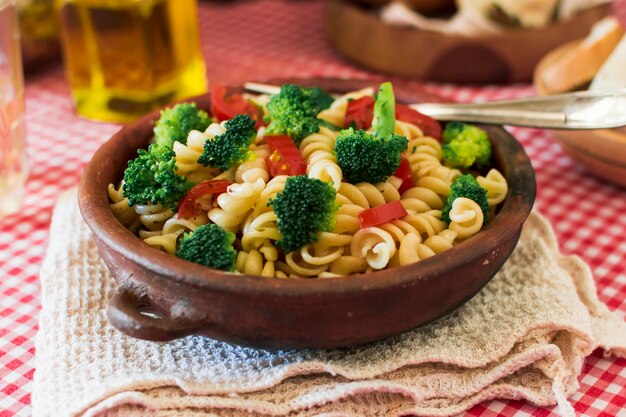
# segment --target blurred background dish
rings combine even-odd
[[[549,51],[567,42],[584,37],[594,23],[606,15],[610,7],[606,4],[601,4],[577,12],[567,19],[544,27],[526,28],[506,13],[501,13],[499,21],[481,22],[484,31],[472,36],[466,34],[452,33],[395,26],[383,22],[379,15],[380,8],[370,5],[378,1],[356,2],[345,0],[328,0],[325,19],[327,33],[331,43],[339,52],[348,58],[376,71],[428,81],[462,83],[500,83],[530,81],[537,62]],[[449,6],[449,2],[436,2],[442,11]],[[481,28],[473,27],[474,33]]]
[[[621,65],[626,58],[626,36],[617,23],[609,19],[599,23],[587,38],[566,44],[549,53],[539,64],[534,76],[534,84],[539,95],[547,95],[576,90],[584,90],[588,88],[626,88],[626,65]],[[591,173],[609,182],[626,187],[626,128],[585,131],[552,131],[553,136],[558,140],[565,152],[582,165]]]

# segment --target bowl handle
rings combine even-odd
[[[177,318],[175,319],[164,317],[156,317],[152,315],[143,314],[139,307],[142,301],[132,290],[124,287],[119,287],[109,301],[107,311],[107,315],[110,322],[121,332],[132,337],[146,340],[157,341],[168,341],[191,334],[208,323],[205,318],[199,318],[194,320]]]

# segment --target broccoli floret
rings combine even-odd
[[[395,124],[395,99],[391,84],[387,82],[382,84],[376,100],[372,125],[373,129],[373,134],[351,128],[341,131],[336,141],[334,149],[337,161],[342,170],[344,178],[350,183],[367,182],[374,184],[385,180],[397,170],[400,164],[402,152],[407,149],[408,140],[403,136],[394,134]]]
[[[311,134],[318,132],[320,122],[317,116],[319,112],[329,107],[333,100],[331,96],[323,90],[316,88],[303,88],[293,84],[286,84],[281,87],[280,92],[272,97],[267,105],[270,123],[267,128],[266,133],[271,134],[287,134],[299,145],[302,139]]]
[[[385,138],[378,138],[362,130],[356,130],[349,128],[341,132],[336,141],[335,152],[339,166],[341,167],[344,178],[351,183],[368,182],[374,184],[384,181],[398,169],[401,158],[401,154],[407,147],[407,139],[400,135],[393,134]]]
[[[183,103],[177,105],[172,108],[168,108],[161,111],[161,115],[153,130],[154,132],[155,143],[161,145],[171,148],[174,141],[186,144],[188,134],[192,130],[204,131],[208,127],[211,122],[210,118],[206,112],[197,108],[195,103]]]
[[[130,162],[124,173],[123,195],[129,199],[129,205],[144,204],[155,204],[159,203],[168,208],[176,209],[178,201],[182,199],[186,193],[193,185],[184,178],[176,173],[177,169],[174,151],[164,146],[152,144],[147,151],[142,149],[138,150],[138,157]]]
[[[253,153],[248,149],[256,135],[255,126],[255,122],[247,115],[240,114],[227,121],[225,124],[226,131],[224,133],[206,141],[204,145],[204,150],[197,162],[203,165],[209,166],[223,170],[226,170],[236,163],[240,163],[251,157]]]
[[[485,224],[487,221],[490,210],[487,198],[487,190],[481,186],[471,174],[467,174],[465,175],[458,175],[453,181],[451,185],[451,191],[442,212],[442,221],[448,224],[450,223],[450,219],[449,214],[453,203],[456,198],[463,197],[473,200],[479,205],[483,213]]]
[[[234,271],[235,267],[235,262],[237,253],[233,245],[235,238],[235,233],[228,232],[215,224],[200,225],[194,232],[189,232],[184,234],[180,241],[176,256],[182,259],[193,262],[212,268],[230,271]]]
[[[336,191],[328,183],[302,175],[289,177],[282,192],[278,194],[269,204],[272,205],[278,219],[278,227],[283,237],[276,243],[287,252],[295,251],[307,244],[317,241],[317,232],[322,231],[332,231],[334,227],[334,214],[337,208],[335,201]]]
[[[491,143],[486,132],[478,127],[469,124],[458,122],[452,122],[447,124],[443,132],[443,146],[442,144],[443,157],[446,165],[457,168],[468,168],[473,165],[479,167],[484,167],[489,165],[492,153]]]
[[[334,98],[330,94],[324,90],[318,87],[312,87],[310,88],[305,88],[304,91],[308,95],[309,99],[313,101],[318,113],[323,110],[329,108],[332,103],[334,102]]]

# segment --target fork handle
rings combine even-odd
[[[613,128],[626,125],[626,89],[616,91],[588,91],[546,96],[478,103],[461,104],[451,103],[423,103],[409,105],[413,108],[438,120],[445,121],[455,120],[491,124],[501,124],[540,128],[559,129],[592,129]]]

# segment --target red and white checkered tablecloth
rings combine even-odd
[[[26,92],[30,171],[23,208],[19,213],[0,220],[0,417],[29,416],[33,376],[36,363],[34,347],[40,303],[38,272],[46,249],[51,212],[60,191],[77,185],[83,166],[97,149],[119,126],[83,120],[73,114],[66,81],[59,68],[27,80]],[[334,53],[323,34],[323,5],[320,1],[293,2],[273,0],[251,2],[201,4],[200,9],[201,32],[210,82],[236,83],[249,79],[291,76],[320,76],[365,77],[372,73],[354,67]],[[535,168],[538,188],[536,207],[552,221],[564,252],[579,255],[591,266],[595,276],[600,299],[622,316],[626,316],[626,191],[601,182],[588,175],[567,156],[546,131],[516,128],[511,130],[524,146]],[[574,407],[580,415],[601,416],[626,416],[626,359],[603,358],[602,352],[595,352],[587,360],[580,378],[581,390],[573,396]],[[534,90],[528,85],[473,87],[457,87],[449,85],[426,85],[427,90],[461,101],[477,101],[532,95]],[[556,416],[556,410],[539,409],[521,401],[491,401],[475,406],[466,414],[472,416]]]

